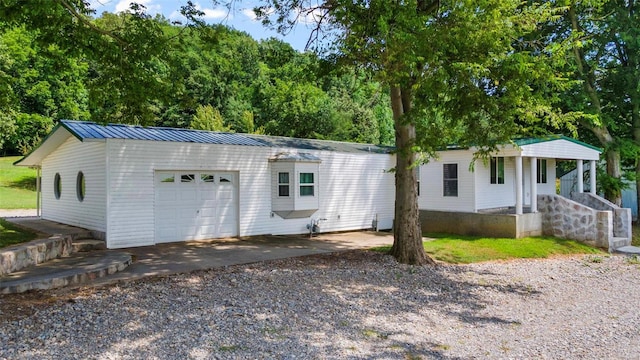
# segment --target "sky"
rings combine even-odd
[[[310,25],[303,23],[296,26],[288,35],[284,36],[266,28],[256,19],[252,9],[256,1],[246,1],[235,0],[233,11],[221,6],[215,6],[211,0],[192,1],[200,11],[204,12],[203,20],[210,24],[223,24],[245,32],[257,40],[274,37],[290,43],[295,50],[304,51],[311,29]],[[90,0],[91,8],[96,10],[96,15],[106,12],[115,13],[125,11],[129,8],[130,3],[135,2],[146,7],[146,12],[152,15],[161,14],[169,20],[178,21],[185,20],[179,12],[180,7],[187,4],[187,0]]]

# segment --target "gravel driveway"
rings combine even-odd
[[[300,359],[543,358],[640,359],[640,264],[621,256],[594,256],[488,263],[460,266],[444,265],[420,268],[399,265],[389,256],[365,251],[352,251],[331,255],[319,255],[260,263],[134,282],[100,289],[0,297],[0,358],[192,359]]]

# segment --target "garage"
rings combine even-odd
[[[155,171],[155,243],[161,243],[238,236],[238,218],[237,173],[231,172],[203,171]]]

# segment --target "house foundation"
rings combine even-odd
[[[518,215],[514,214],[496,213],[471,213],[444,211],[420,210],[420,219],[423,232],[444,233],[463,235],[514,238],[518,238],[542,235],[542,215],[539,213],[529,213]]]

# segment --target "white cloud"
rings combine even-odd
[[[131,3],[137,3],[144,6],[146,9],[147,13],[154,14],[161,13],[161,6],[158,4],[154,4],[154,0],[120,0],[115,7],[115,11],[116,13],[128,11],[130,8]]]
[[[257,18],[253,9],[247,8],[245,8],[241,10],[241,13],[252,20],[253,21],[257,21]]]
[[[231,19],[232,15],[224,8],[203,8],[197,1],[194,5],[196,9],[204,13],[201,18],[206,21],[209,21],[223,19]],[[182,21],[186,20],[184,16],[177,9],[169,15],[168,19],[175,21]]]
[[[319,23],[321,19],[323,14],[323,10],[317,8],[310,12],[303,12],[302,9],[298,9],[299,22],[303,24],[315,24]]]
[[[203,19],[208,20],[212,20],[221,19],[227,17],[231,18],[231,14],[227,11],[228,10],[216,8],[218,9],[207,8],[203,8],[205,9],[198,9],[203,12],[204,12]]]

